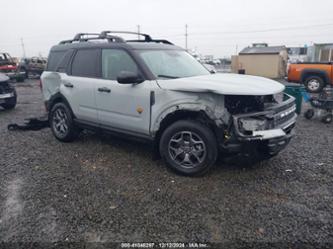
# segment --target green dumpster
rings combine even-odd
[[[302,106],[302,102],[303,98],[302,92],[305,91],[303,86],[298,84],[293,84],[291,85],[286,85],[284,92],[287,94],[292,96],[295,97],[296,105],[296,113],[299,114],[301,113]]]

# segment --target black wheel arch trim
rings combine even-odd
[[[59,92],[55,94],[48,100],[46,105],[47,107],[49,114],[53,106],[57,103],[62,102],[66,104],[70,110],[72,115],[73,115],[73,118],[76,118],[70,105],[68,101],[65,96]]]
[[[318,69],[304,69],[301,74],[301,82],[304,83],[307,78],[313,76],[317,76],[321,77],[324,81],[324,82],[326,85],[329,81],[329,77],[326,71]]]

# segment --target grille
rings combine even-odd
[[[294,118],[296,113],[295,112],[296,110],[295,105],[292,105],[292,106],[287,109],[286,109],[281,112],[277,113],[274,117],[274,121],[275,127],[278,127],[283,124],[287,122],[291,119]]]

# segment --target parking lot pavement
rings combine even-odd
[[[167,170],[162,161],[153,161],[150,146],[118,139],[104,135],[86,133],[73,143],[60,143],[52,135],[48,128],[40,131],[7,131],[7,123],[18,122],[27,117],[42,115],[43,111],[41,92],[35,79],[16,85],[19,97],[16,109],[9,111],[0,110],[0,240],[5,241],[119,241],[160,241],[233,242],[241,240],[247,242],[298,242],[333,242],[333,124],[327,125],[315,120],[308,121],[299,116],[295,137],[288,148],[274,159],[251,168],[227,165],[220,162],[208,175],[197,178],[181,177]]]

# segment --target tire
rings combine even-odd
[[[194,120],[182,120],[174,123],[167,128],[163,133],[161,137],[159,147],[161,156],[170,168],[180,174],[189,176],[202,175],[208,171],[215,163],[218,155],[217,142],[213,132],[206,126]]]
[[[322,117],[321,121],[324,123],[328,124],[331,123],[333,119],[333,115],[330,113],[328,114],[326,114],[326,115]]]
[[[62,103],[56,103],[51,109],[51,111],[49,115],[49,120],[51,129],[53,134],[59,141],[66,142],[70,142],[74,140],[79,135],[79,131],[75,126],[73,119],[73,115],[71,110],[70,109],[66,104]]]
[[[314,110],[313,109],[309,109],[304,113],[304,117],[309,120],[313,118],[314,114]]]
[[[323,89],[325,87],[325,83],[324,81],[321,77],[317,76],[308,76],[304,81],[304,85],[306,89],[309,93],[320,93]]]

